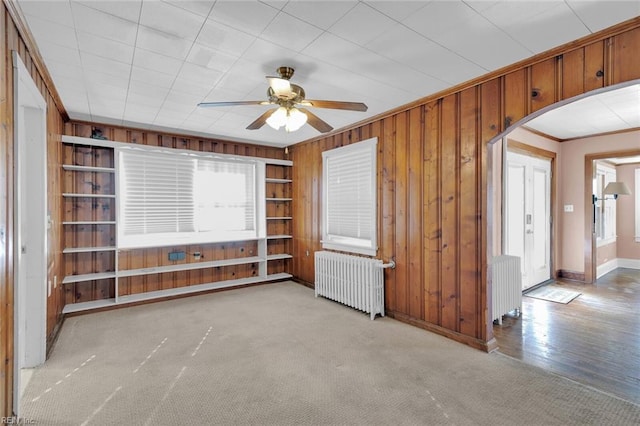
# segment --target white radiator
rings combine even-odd
[[[502,316],[513,310],[520,310],[522,305],[522,277],[521,272],[520,257],[505,255],[493,257],[492,264],[492,320],[498,320],[498,324],[502,324]]]
[[[315,254],[315,296],[322,296],[370,314],[372,321],[377,314],[384,315],[384,278],[383,267],[394,267],[393,262],[385,265],[381,260],[318,250]]]

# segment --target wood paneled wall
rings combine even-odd
[[[385,300],[387,312],[393,317],[445,335],[478,348],[489,350],[495,347],[489,312],[490,288],[488,257],[488,143],[503,133],[511,129],[526,117],[558,102],[600,88],[640,78],[640,17],[451,90],[422,100],[350,129],[296,145],[291,149],[293,162],[294,276],[308,284],[314,281],[313,252],[321,249],[321,214],[322,152],[372,137],[378,137],[379,245],[378,258],[395,260],[397,268],[385,270]]]
[[[54,276],[60,277],[62,273],[60,227],[61,208],[60,191],[60,167],[61,149],[59,141],[63,126],[63,120],[66,115],[58,100],[58,96],[38,61],[38,55],[34,50],[24,29],[14,17],[16,13],[15,7],[3,2],[0,6],[0,201],[0,417],[10,416],[12,412],[13,398],[13,345],[14,333],[13,311],[14,261],[13,251],[14,189],[13,169],[14,155],[14,113],[13,66],[12,51],[17,51],[47,103],[48,206],[54,226],[49,231],[48,279],[53,281]],[[47,343],[49,349],[62,319],[61,314],[63,304],[61,288],[59,283],[47,300]]]
[[[78,122],[68,122],[64,128],[65,135],[88,137],[97,129],[109,140],[121,142],[248,156],[282,159],[286,157],[283,149],[218,140],[197,138],[144,131],[134,129]],[[119,270],[133,269],[198,262],[191,254],[200,252],[204,261],[257,256],[257,245],[255,241],[243,242],[179,246],[160,248],[121,251],[118,255]],[[259,274],[258,263],[122,278],[118,282],[119,296],[255,276]],[[97,203],[94,199],[68,198],[64,201],[64,221],[115,221],[115,201],[106,199]],[[111,225],[76,225],[64,227],[63,242],[68,247],[102,246],[115,245],[115,228]],[[116,253],[110,252],[64,254],[65,275],[114,271]],[[76,303],[115,297],[115,279],[104,279],[64,285],[64,303]],[[114,167],[113,149],[64,144],[63,152],[64,164]],[[86,172],[64,172],[64,192],[85,193],[87,183],[100,187],[96,192],[114,194],[114,176],[102,173]],[[270,220],[268,224],[268,234],[290,234],[290,221]],[[268,205],[267,216],[291,216],[289,203],[274,203]],[[268,254],[289,253],[291,241],[274,240],[268,242]],[[267,183],[266,190],[268,197],[289,197],[288,190],[289,186]],[[291,262],[283,260],[269,262],[268,273],[290,272]],[[269,165],[266,171],[268,178],[289,178],[285,167]],[[168,261],[168,253],[173,251],[185,251],[188,255],[184,261]]]

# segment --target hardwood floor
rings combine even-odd
[[[558,279],[554,284],[583,293],[567,305],[524,296],[521,318],[511,314],[504,317],[502,326],[494,324],[493,330],[501,353],[544,368],[566,377],[640,405],[640,270],[619,268],[602,277],[594,284],[585,284]]]

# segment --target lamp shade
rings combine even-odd
[[[609,182],[604,189],[603,194],[608,195],[630,195],[631,193],[629,189],[624,182]]]
[[[269,126],[276,130],[285,125],[287,122],[288,116],[287,109],[283,107],[279,107],[266,121]]]
[[[288,118],[285,128],[287,132],[292,132],[297,130],[304,125],[307,121],[307,115],[295,108],[290,108]]]

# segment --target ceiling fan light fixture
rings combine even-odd
[[[271,127],[276,130],[278,130],[287,123],[287,109],[284,107],[280,107],[275,111],[274,111],[268,119],[267,117],[266,123]]]
[[[307,121],[307,115],[295,108],[290,108],[285,127],[287,132],[293,132],[301,128]]]

